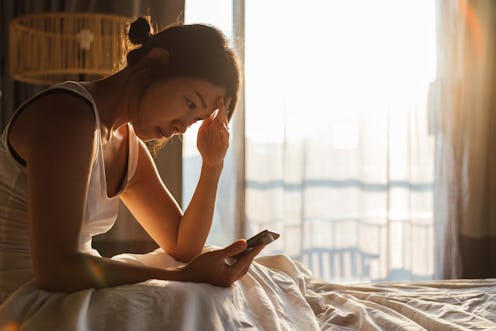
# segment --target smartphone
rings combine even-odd
[[[260,245],[266,245],[279,238],[280,234],[269,230],[264,230],[252,237],[247,240],[247,248],[242,252],[227,259],[226,262],[229,266],[230,265],[234,264],[238,259],[246,254],[254,248]]]
[[[264,230],[247,240],[247,247],[245,251],[251,250],[252,249],[262,244],[266,245],[277,239],[280,235],[278,233],[268,230]]]

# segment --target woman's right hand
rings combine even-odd
[[[239,259],[232,265],[225,264],[226,259],[239,253],[243,252],[246,247],[246,240],[239,240],[225,248],[207,252],[196,257],[181,270],[183,281],[203,283],[208,283],[216,286],[229,287],[237,280],[247,273],[254,258],[265,246],[261,245],[257,247]]]
[[[207,118],[203,120],[203,122],[198,131],[197,142],[197,147],[202,157],[203,163],[207,165],[214,166],[222,165],[229,145],[229,136],[230,136],[228,123],[227,108],[232,99],[228,98],[225,104],[223,99],[219,98],[217,102],[218,111],[214,112]]]

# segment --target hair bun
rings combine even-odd
[[[135,45],[140,45],[144,44],[146,40],[150,37],[151,33],[151,29],[149,21],[142,17],[138,17],[135,21],[131,23],[128,34],[128,37],[131,43]]]

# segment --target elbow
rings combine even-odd
[[[168,251],[168,254],[171,256],[176,260],[183,263],[188,263],[192,260],[199,255],[200,255],[201,251],[197,251],[181,249],[176,249]]]
[[[63,268],[58,268],[52,265],[48,266],[44,265],[43,267],[35,268],[34,273],[35,283],[36,287],[42,290],[53,292],[66,292],[69,290],[65,288],[63,278],[65,273]]]
[[[171,256],[176,260],[183,263],[188,263],[197,255],[179,254],[174,254],[170,253]]]
[[[81,259],[78,254],[74,254],[67,259],[52,259],[51,261],[45,260],[44,263],[35,263],[35,284],[39,289],[52,292],[74,292],[83,288],[75,275],[80,273],[74,271],[75,266],[82,263]]]
[[[201,247],[191,247],[192,245],[188,245],[183,242],[177,242],[172,245],[169,241],[168,245],[162,246],[163,250],[172,257],[179,262],[188,263],[196,257],[202,253],[203,246]]]
[[[35,272],[35,283],[36,287],[42,290],[52,292],[71,292],[73,289],[68,288],[66,283],[63,270],[57,273],[53,272],[41,271]]]
[[[67,289],[62,286],[62,284],[55,279],[51,278],[51,279],[45,276],[41,276],[37,275],[35,278],[35,283],[37,288],[45,291],[54,292],[69,292]]]

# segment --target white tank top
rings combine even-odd
[[[33,278],[33,272],[28,229],[30,224],[27,215],[27,199],[26,174],[25,167],[9,146],[7,138],[11,124],[16,115],[32,100],[50,91],[57,90],[62,90],[79,95],[89,102],[92,106],[96,121],[95,137],[97,142],[97,149],[91,171],[86,206],[79,238],[79,251],[99,255],[91,246],[92,236],[106,232],[112,227],[117,216],[119,203],[118,197],[133,175],[136,168],[138,157],[138,140],[131,125],[128,123],[129,137],[129,149],[127,174],[119,193],[113,197],[108,197],[107,192],[100,128],[100,121],[98,111],[91,95],[83,85],[76,82],[64,82],[45,90],[23,103],[16,111],[2,133],[0,145],[0,303],[21,285]]]

